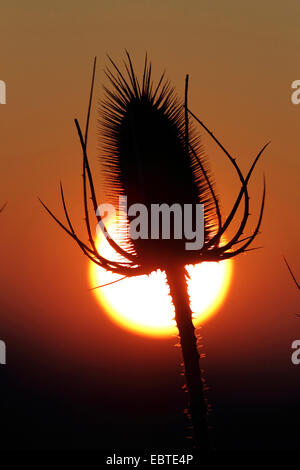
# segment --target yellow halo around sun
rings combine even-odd
[[[96,299],[112,320],[120,326],[132,332],[143,335],[155,337],[165,337],[177,334],[176,324],[174,318],[174,308],[172,304],[166,279],[165,272],[157,271],[147,276],[146,275],[127,278],[117,283],[93,290]],[[196,265],[186,267],[190,276],[188,287],[193,315],[195,326],[203,323],[217,311],[224,299],[228,290],[232,276],[232,260],[227,260],[220,262],[206,262]],[[117,280],[120,276],[106,271],[91,261],[89,265],[89,279],[91,288]],[[116,260],[116,256],[114,251],[103,236],[99,237],[97,244],[98,251],[106,258]],[[114,236],[114,226],[109,222],[109,232]],[[115,236],[116,242],[118,237]]]

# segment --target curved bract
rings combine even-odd
[[[151,65],[146,58],[141,84],[136,77],[130,57],[127,52],[128,64],[125,65],[128,80],[110,58],[115,74],[107,69],[106,73],[113,87],[112,91],[106,87],[106,97],[101,106],[100,123],[104,145],[106,171],[110,175],[108,179],[114,194],[126,194],[131,202],[142,202],[147,206],[154,202],[205,203],[205,242],[200,250],[182,250],[184,240],[160,240],[153,246],[153,240],[128,240],[125,248],[114,241],[105,229],[109,243],[121,257],[121,261],[108,260],[98,252],[92,232],[87,200],[90,195],[97,222],[102,222],[101,216],[96,212],[98,205],[93,179],[88,160],[87,145],[89,122],[95,76],[96,58],[94,64],[90,97],[84,136],[76,118],[75,122],[83,154],[83,187],[85,220],[89,244],[80,239],[75,232],[66,207],[63,190],[61,185],[61,194],[67,225],[64,224],[42,203],[47,211],[54,219],[76,242],[87,257],[103,268],[126,277],[149,273],[157,269],[165,269],[166,260],[159,255],[166,250],[170,262],[177,261],[181,264],[194,264],[204,261],[218,261],[231,258],[246,251],[259,233],[263,215],[265,196],[265,180],[264,183],[261,206],[257,224],[252,234],[248,236],[243,236],[249,216],[249,205],[248,184],[253,171],[268,143],[259,152],[245,177],[242,173],[237,162],[208,128],[188,107],[188,75],[186,81],[184,104],[180,103],[173,89],[163,75],[155,88],[151,79]],[[231,211],[226,219],[222,220],[219,201],[214,189],[200,143],[190,118],[200,125],[208,133],[232,164],[241,184],[240,190]],[[235,217],[242,200],[244,207],[243,215],[236,233],[229,239],[226,231]],[[222,246],[220,240],[224,234],[228,242]],[[154,248],[157,248],[157,256],[153,256]]]

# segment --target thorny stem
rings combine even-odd
[[[207,413],[207,405],[204,396],[202,375],[199,363],[199,354],[197,348],[197,340],[195,334],[195,328],[192,321],[192,317],[185,273],[185,268],[181,266],[168,269],[166,273],[172,299],[175,309],[175,317],[179,333],[185,371],[186,383],[189,394],[189,410],[194,432],[194,439],[197,449],[210,450],[210,444],[208,432]]]

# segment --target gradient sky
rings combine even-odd
[[[6,340],[11,356],[20,361],[23,356],[28,371],[39,357],[48,356],[52,362],[66,362],[72,367],[93,368],[100,360],[130,371],[132,381],[146,370],[152,370],[156,381],[164,373],[176,374],[177,365],[173,347],[174,338],[165,340],[147,339],[130,334],[111,323],[88,290],[87,261],[70,239],[51,221],[36,199],[38,195],[59,215],[63,215],[59,199],[59,180],[63,181],[74,224],[83,227],[81,192],[81,155],[73,121],[76,116],[83,122],[86,110],[93,56],[98,55],[96,98],[101,98],[107,52],[119,63],[123,58],[125,47],[130,51],[137,69],[141,70],[146,50],[151,58],[155,77],[164,69],[179,93],[183,94],[185,73],[190,73],[190,107],[215,133],[237,158],[243,171],[247,170],[262,144],[272,141],[256,170],[250,190],[252,208],[249,229],[255,224],[262,188],[262,174],[267,176],[267,199],[261,234],[255,243],[263,249],[242,255],[234,261],[234,275],[229,294],[221,309],[203,328],[208,378],[222,392],[237,371],[243,382],[253,377],[266,385],[253,391],[258,395],[270,392],[267,384],[269,375],[280,377],[278,395],[286,380],[291,394],[295,394],[300,370],[290,364],[290,342],[300,337],[300,322],[294,315],[299,312],[299,293],[290,278],[282,259],[284,252],[300,279],[299,241],[299,135],[300,107],[291,103],[291,82],[300,78],[299,63],[300,38],[299,31],[300,5],[298,1],[272,2],[255,0],[247,4],[238,0],[218,1],[141,0],[61,1],[41,2],[30,0],[26,2],[2,1],[0,9],[0,78],[7,84],[7,105],[0,105],[0,173],[1,177],[0,204],[8,199],[8,205],[1,215],[1,299],[0,338]],[[224,211],[227,215],[238,189],[238,183],[229,164],[208,138],[202,137]],[[90,131],[89,154],[98,192],[103,198],[101,168],[97,161],[96,116],[94,104]],[[228,375],[220,380],[217,373],[225,370]]]

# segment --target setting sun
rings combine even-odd
[[[174,317],[174,308],[172,304],[164,272],[157,271],[147,275],[128,278],[113,284],[93,290],[96,299],[112,320],[120,326],[138,334],[155,337],[166,337],[177,333]],[[227,260],[220,262],[206,262],[193,266],[187,266],[189,277],[188,286],[195,325],[201,324],[215,313],[224,299],[230,284],[232,273],[232,260]],[[89,266],[89,277],[91,288],[117,280],[120,276],[108,272],[90,261]],[[98,240],[98,249],[105,258],[116,259],[116,255],[102,235]],[[117,240],[112,224],[108,224],[109,230]]]

